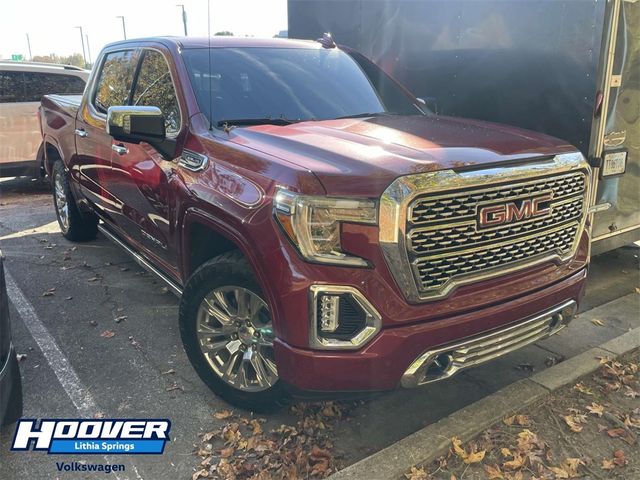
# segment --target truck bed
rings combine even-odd
[[[45,145],[50,144],[56,147],[58,151],[62,151],[66,155],[75,154],[75,137],[74,132],[76,115],[79,109],[82,99],[82,95],[45,95],[42,99],[39,109],[43,139]],[[50,176],[51,159],[45,162],[45,169]],[[49,149],[45,149],[46,156]]]
[[[82,95],[62,95],[57,94],[53,95],[47,95],[43,96],[41,104],[42,106],[43,113],[48,112],[56,112],[61,115],[70,116],[74,118],[81,103]]]

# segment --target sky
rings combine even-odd
[[[109,0],[105,1],[49,0],[1,0],[0,5],[0,58],[11,58],[11,54],[22,54],[28,59],[27,33],[30,38],[32,55],[46,55],[52,53],[67,55],[83,52],[78,26],[82,26],[84,34],[88,35],[91,60],[96,58],[101,48],[107,43],[123,39],[122,22],[118,15],[124,15],[127,38],[163,35],[183,35],[183,26],[180,8],[176,4],[184,3],[187,14],[188,36],[207,36],[207,0]],[[209,0],[211,7],[211,33],[227,30],[241,36],[270,37],[287,28],[287,0]]]

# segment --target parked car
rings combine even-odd
[[[421,102],[361,54],[336,46],[327,35],[320,42],[288,40],[161,38],[122,41],[104,48],[82,97],[44,96],[41,108],[47,170],[54,183],[54,204],[62,234],[71,241],[93,240],[99,229],[180,295],[179,325],[186,353],[201,378],[217,394],[236,405],[262,411],[282,404],[293,391],[336,392],[385,390],[429,384],[559,331],[571,320],[584,291],[589,254],[588,199],[590,168],[579,150],[561,140],[505,125],[438,116],[424,110]]]
[[[2,254],[0,251],[0,426],[13,423],[21,417],[23,408],[22,389],[21,378],[16,354],[12,343],[8,304],[8,300],[5,280]]]
[[[42,96],[46,94],[82,94],[90,72],[76,66],[5,61],[0,61],[0,177],[17,176],[39,176],[44,173],[43,166],[44,154],[39,123],[36,116]]]

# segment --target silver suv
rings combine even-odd
[[[41,97],[46,94],[82,94],[90,72],[75,66],[21,62],[0,61],[0,177],[28,175],[29,176],[38,176],[42,173],[41,165],[44,155],[40,130],[36,114],[40,103]]]

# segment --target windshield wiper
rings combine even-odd
[[[385,116],[398,115],[390,112],[380,112],[368,113],[364,112],[366,113],[362,113],[342,116],[334,118],[335,120],[340,119],[360,118],[369,117]]]
[[[231,119],[221,120],[217,122],[217,127],[234,126],[241,126],[264,125],[268,124],[279,125],[287,125],[292,124],[297,122],[297,120],[293,120],[282,117],[266,117],[264,118],[249,118]]]

